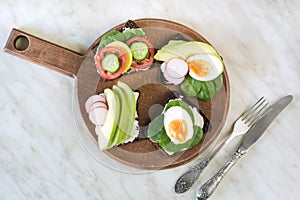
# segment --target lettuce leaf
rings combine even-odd
[[[109,32],[104,35],[101,40],[98,46],[98,50],[102,49],[104,47],[110,43],[116,41],[120,41],[124,42],[125,41],[125,37],[124,36],[120,31],[116,30],[113,30]]]
[[[104,47],[110,43],[116,41],[118,41],[125,42],[133,37],[138,36],[145,37],[145,33],[140,29],[128,29],[123,32],[121,32],[117,30],[113,30],[108,32],[102,37],[100,42],[98,46],[98,50],[102,49]]]
[[[128,29],[124,31],[123,34],[125,38],[126,41],[132,38],[137,36],[144,37],[145,37],[145,33],[140,29]]]

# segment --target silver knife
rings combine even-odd
[[[242,140],[241,144],[236,151],[231,157],[230,159],[226,161],[222,168],[212,177],[198,189],[197,193],[196,200],[203,200],[208,199],[215,190],[225,175],[231,168],[239,159],[243,155],[247,152],[252,145],[256,142],[265,131],[272,122],[285,107],[292,101],[293,97],[292,95],[287,95],[278,101],[269,108],[266,111],[262,116],[251,128],[245,135]]]

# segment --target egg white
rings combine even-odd
[[[171,140],[173,143],[178,144],[184,143],[192,138],[194,133],[193,124],[192,120],[190,116],[186,110],[179,106],[174,106],[170,108],[164,113],[164,127],[168,136]],[[185,140],[183,141],[178,141],[176,138],[172,137],[172,136],[168,129],[169,124],[174,120],[179,120],[177,119],[184,120],[185,120],[187,124],[187,136]]]
[[[192,109],[194,117],[194,125],[198,126],[199,127],[203,128],[204,124],[204,120],[203,118],[198,111],[196,107],[191,108],[190,106],[191,110]]]
[[[188,62],[196,60],[200,60],[205,62],[211,67],[209,72],[208,75],[204,76],[199,76],[196,74],[191,70],[189,71],[189,75],[193,78],[200,81],[208,81],[212,80],[216,78],[222,73],[224,69],[223,64],[220,60],[220,59],[213,55],[204,54],[202,55],[196,55],[189,57],[186,61]]]

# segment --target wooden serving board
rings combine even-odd
[[[159,67],[161,62],[155,61],[150,70],[126,74],[115,80],[111,81],[106,81],[100,78],[94,63],[94,57],[96,49],[101,39],[102,35],[93,43],[83,55],[39,38],[19,30],[13,29],[4,48],[5,52],[30,61],[72,77],[77,81],[77,96],[83,123],[90,132],[85,137],[92,137],[97,145],[97,138],[94,125],[88,120],[88,115],[85,111],[85,101],[92,95],[102,93],[105,88],[110,88],[119,81],[127,83],[132,89],[140,92],[140,96],[138,101],[137,110],[139,116],[140,134],[133,142],[106,150],[105,153],[118,161],[130,166],[145,169],[162,169],[169,168],[184,164],[188,162],[208,148],[218,136],[225,122],[228,113],[230,92],[229,87],[229,82],[226,68],[223,74],[223,88],[213,97],[212,101],[199,101],[194,98],[188,99],[191,103],[198,107],[210,122],[210,127],[199,144],[188,150],[169,155],[147,138],[147,127],[149,123],[162,109],[169,99],[181,93],[179,86],[164,85],[162,81]],[[192,41],[199,41],[209,43],[206,39],[193,30],[183,25],[170,21],[158,19],[141,19],[133,21],[144,31],[156,50],[167,44],[170,39],[179,36]],[[18,43],[20,39],[25,40],[27,43],[19,48]],[[125,22],[111,29],[115,29],[119,30],[123,27]]]

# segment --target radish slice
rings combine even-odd
[[[166,67],[166,62],[163,62],[160,67],[162,72],[165,73]]]
[[[107,104],[104,103],[99,101],[97,101],[93,103],[90,107],[88,111],[89,114],[93,109],[94,109],[98,107],[100,107],[108,109],[108,108]]]
[[[165,78],[168,82],[169,83],[176,85],[178,85],[184,81],[185,77],[179,78],[174,78],[168,75],[168,73],[164,73],[164,76]]]
[[[184,81],[185,77],[184,76],[180,78],[174,78],[167,73],[166,68],[166,64],[165,62],[161,64],[161,70],[163,73],[163,75],[167,82],[171,84],[177,85]]]
[[[90,107],[91,107],[93,103],[98,102],[96,101],[102,102],[106,104],[106,100],[104,96],[100,94],[101,95],[93,95],[89,97],[85,103],[85,108],[87,113],[89,113],[90,109]]]
[[[98,126],[102,126],[104,124],[108,110],[106,108],[102,107],[97,107],[93,109],[89,114],[89,118],[92,123]]]
[[[179,58],[174,58],[166,62],[165,73],[166,73],[171,77],[177,79],[179,79],[185,77],[188,72],[188,64],[183,60]]]

